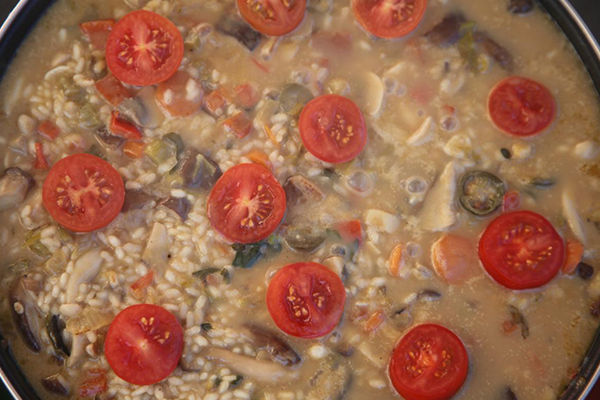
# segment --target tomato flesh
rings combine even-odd
[[[541,83],[522,77],[512,76],[500,81],[491,91],[488,101],[488,109],[490,117],[497,128],[506,133],[517,136],[524,137],[536,135],[545,130],[552,124],[556,115],[556,102],[551,92]]]
[[[267,308],[274,322],[283,332],[296,337],[309,338],[321,337],[332,331],[339,322],[343,312],[346,296],[344,286],[340,278],[331,270],[320,264],[309,262],[288,265],[278,271],[270,282],[267,293]]]
[[[399,394],[407,400],[448,400],[461,388],[467,378],[469,361],[467,352],[464,345],[458,336],[446,328],[436,324],[425,324],[414,327],[404,335],[394,349],[389,366],[389,374],[393,385]]]
[[[485,269],[492,278],[505,287],[516,290],[521,290],[539,287],[549,282],[559,271],[565,260],[565,244],[550,222],[540,215],[529,211],[516,211],[502,215],[492,222],[486,229],[479,242],[479,256]]]
[[[177,366],[183,350],[183,330],[175,316],[165,309],[159,306],[148,304],[138,304],[126,308],[117,315],[111,324],[106,337],[104,349],[107,361],[117,376],[130,383],[137,385],[150,385],[161,381],[169,376]]]
[[[238,8],[243,18],[256,30],[266,35],[273,36],[282,36],[294,30],[302,21],[306,12],[307,0],[237,0]]]
[[[427,0],[353,0],[352,5],[355,16],[358,22],[370,33],[378,37],[389,39],[397,38],[408,34],[417,28],[424,16],[427,6]]]
[[[156,84],[164,81],[171,77],[177,70],[182,60],[184,51],[183,39],[177,27],[167,19],[153,12],[144,10],[139,10],[130,13],[123,17],[114,27],[109,37],[106,47],[106,55],[107,65],[112,74],[121,81],[132,85],[141,86]]]
[[[253,243],[266,238],[277,228],[284,216],[286,207],[286,197],[283,188],[269,170],[257,164],[241,164],[231,168],[222,175],[213,188],[208,199],[207,214],[213,228],[229,240],[238,243]]]
[[[303,108],[299,121],[300,134],[304,145],[311,154],[323,161],[330,163],[342,163],[352,160],[362,152],[367,142],[367,134],[366,125],[362,114],[354,102],[344,97],[337,95],[323,95],[312,100]]]
[[[50,215],[60,224],[70,230],[77,232],[89,232],[107,226],[119,213],[123,205],[125,194],[124,183],[118,172],[108,162],[89,154],[82,153],[66,157],[57,162],[50,171],[44,183],[43,190],[43,203]]]

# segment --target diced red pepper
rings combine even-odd
[[[362,224],[358,219],[349,221],[338,223],[335,227],[341,237],[345,242],[352,243],[358,241],[359,245],[362,244],[363,236]]]
[[[155,272],[151,271],[145,275],[138,280],[130,286],[134,296],[138,299],[142,298],[145,292],[145,290],[152,282],[154,277],[154,273]]]
[[[36,158],[34,166],[35,169],[46,170],[44,169],[49,169],[50,167],[46,158],[43,152],[43,147],[42,143],[36,141],[35,146],[36,154]]]
[[[107,380],[106,371],[98,368],[88,370],[85,374],[86,378],[80,385],[78,389],[78,393],[79,397],[95,397],[95,396],[106,392],[108,388],[108,384]]]
[[[97,81],[95,85],[97,92],[109,103],[114,106],[119,105],[124,99],[132,97],[131,92],[116,78],[113,75],[109,74],[107,76]]]
[[[142,134],[138,127],[134,124],[124,119],[120,116],[120,112],[113,110],[111,117],[110,124],[110,131],[116,136],[124,138],[128,140],[142,140]]]
[[[37,132],[47,138],[51,140],[55,139],[59,136],[61,132],[59,128],[51,121],[49,120],[44,120],[37,128]]]
[[[80,24],[80,28],[83,33],[88,37],[93,46],[99,49],[104,49],[108,40],[108,37],[114,26],[115,22],[113,19],[106,19],[104,20],[100,20],[84,22]]]
[[[502,207],[502,211],[506,212],[515,210],[519,208],[521,202],[520,195],[518,191],[509,191],[504,195]]]
[[[243,138],[250,134],[252,127],[252,122],[244,111],[239,111],[239,112],[230,117],[224,121],[224,126],[227,131],[234,134],[238,137]]]
[[[240,107],[244,109],[249,110],[255,107],[259,100],[258,92],[255,86],[251,84],[245,84],[235,87],[233,96],[235,103]]]
[[[205,97],[204,102],[204,108],[209,114],[215,118],[221,117],[224,113],[227,106],[227,101],[223,94],[220,90],[215,90]]]

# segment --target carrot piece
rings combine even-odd
[[[114,109],[111,116],[110,125],[110,130],[114,135],[130,140],[142,140],[142,134],[138,127],[134,124],[122,118],[120,112]]]
[[[247,158],[254,163],[263,166],[268,169],[272,170],[273,166],[269,159],[268,155],[264,152],[255,148],[248,153],[246,155]]]
[[[362,244],[363,236],[362,224],[358,219],[349,221],[338,223],[335,227],[337,231],[345,242],[354,243],[352,242],[358,241],[359,245]]]
[[[252,122],[244,111],[240,111],[224,121],[224,126],[227,132],[233,133],[240,138],[243,138],[250,134],[252,126]]]
[[[266,125],[263,126],[264,130],[264,131],[268,138],[277,146],[279,146],[279,143],[269,127]]]
[[[142,298],[145,292],[145,289],[152,283],[154,276],[154,271],[151,271],[145,275],[131,285],[130,287],[134,296],[138,299]]]
[[[50,167],[46,158],[43,152],[43,147],[42,143],[36,141],[35,146],[36,154],[36,158],[34,166],[35,169],[46,170],[44,169],[49,169]]]
[[[391,275],[396,277],[399,276],[400,271],[403,260],[402,258],[403,248],[402,244],[397,244],[392,250],[389,258],[388,265],[388,271]]]
[[[123,154],[128,157],[134,159],[138,159],[143,157],[144,153],[144,144],[140,142],[131,141],[127,141],[123,146]]]
[[[115,77],[110,74],[105,77],[95,82],[95,87],[97,92],[109,103],[114,106],[119,105],[124,99],[132,97],[132,93]]]
[[[579,241],[568,239],[566,243],[566,257],[565,262],[562,268],[562,272],[565,274],[572,274],[576,269],[582,259],[584,251],[584,247]]]
[[[386,318],[386,317],[385,313],[381,310],[377,310],[370,316],[366,323],[365,328],[369,333],[372,333],[376,331],[384,322]]]
[[[473,241],[458,235],[452,234],[446,234],[434,243],[431,249],[431,259],[435,270],[439,276],[451,284],[459,284],[471,277],[478,264],[476,252],[476,245]]]
[[[209,114],[215,118],[221,117],[224,113],[227,106],[227,101],[221,90],[217,89],[212,92],[204,98],[204,108]]]
[[[255,107],[259,100],[259,96],[257,90],[255,86],[251,84],[246,84],[238,86],[234,89],[234,99],[236,104],[240,107],[244,109],[249,110]]]
[[[93,46],[99,49],[104,49],[108,40],[109,35],[113,28],[115,23],[114,19],[106,19],[104,20],[88,21],[80,24],[80,28],[83,33],[88,37]]]
[[[61,131],[53,122],[49,120],[44,120],[37,128],[37,132],[41,135],[51,140],[55,139],[60,135]]]

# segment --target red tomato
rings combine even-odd
[[[235,87],[233,91],[233,98],[235,103],[240,107],[247,110],[250,110],[254,108],[260,99],[259,94],[255,86],[251,84],[246,84]]]
[[[300,134],[304,145],[311,154],[323,161],[330,163],[342,163],[352,160],[362,152],[367,142],[367,132],[365,122],[361,112],[354,102],[344,97],[337,95],[323,95],[312,100],[303,108],[299,121]]]
[[[459,284],[469,279],[478,265],[476,253],[476,246],[475,242],[464,237],[454,234],[445,234],[431,246],[431,259],[435,270],[440,277],[450,284]]]
[[[178,71],[169,79],[159,84],[156,94],[156,99],[163,109],[172,117],[186,117],[190,116],[196,112],[201,108],[204,95],[204,93],[199,83],[186,72],[182,71]]]
[[[44,120],[37,128],[37,132],[41,135],[42,135],[51,140],[55,139],[60,135],[61,131],[53,122],[49,120]]]
[[[353,243],[358,241],[359,245],[362,244],[363,236],[362,223],[358,220],[352,220],[350,221],[342,222],[335,225],[336,230],[344,241],[349,243]]]
[[[125,15],[114,27],[109,37],[106,47],[106,57],[107,65],[112,74],[121,81],[132,85],[143,86],[156,84],[164,81],[171,77],[177,70],[183,58],[184,48],[182,35],[174,24],[167,19],[153,12],[145,10],[138,10]]]
[[[369,32],[374,35],[382,38],[391,39],[407,35],[417,27],[423,18],[427,7],[427,0],[352,0],[352,5],[355,17],[360,24]]]
[[[290,335],[305,338],[314,338],[321,337],[332,331],[339,322],[343,312],[346,296],[344,285],[336,273],[323,265],[311,262],[304,262],[285,266],[276,273],[269,284],[266,299],[268,310],[274,322],[281,330]]]
[[[389,366],[389,374],[393,385],[399,394],[407,400],[448,400],[461,388],[467,378],[469,362],[467,353],[464,345],[458,336],[446,328],[435,324],[425,324],[414,327],[403,336],[394,349]]]
[[[111,115],[110,126],[110,131],[116,136],[121,137],[125,139],[132,140],[142,140],[142,134],[138,127],[134,124],[122,118],[120,112],[114,109]]]
[[[210,93],[204,100],[204,108],[209,114],[215,118],[221,117],[224,113],[227,106],[227,101],[221,90],[217,89]]]
[[[106,19],[104,20],[100,20],[84,22],[80,24],[80,28],[83,33],[88,37],[93,46],[99,49],[104,49],[106,45],[109,36],[115,24],[115,21],[111,19]]]
[[[266,35],[273,36],[282,36],[294,30],[302,21],[306,12],[307,0],[237,0],[238,8],[243,18],[256,30]]]
[[[286,208],[286,196],[282,187],[269,170],[257,164],[241,164],[231,168],[217,181],[208,198],[207,215],[214,229],[231,241],[239,243],[253,243],[266,238],[277,228],[283,218]]]
[[[75,232],[88,232],[99,229],[107,225],[119,214],[124,202],[125,191],[123,180],[117,171],[107,162],[93,155],[82,153],[66,157],[57,162],[50,171],[44,183],[42,195],[44,206],[52,217],[61,225]]]
[[[130,383],[137,385],[150,385],[161,381],[169,376],[177,366],[183,350],[183,330],[175,316],[165,309],[159,306],[148,304],[138,304],[126,308],[117,315],[111,324],[107,333],[104,347],[106,359],[117,376]]]
[[[547,284],[557,273],[565,261],[565,247],[563,241],[550,222],[540,215],[529,211],[517,211],[502,215],[496,219],[486,228],[479,242],[479,257],[489,275],[502,285],[508,288],[518,290],[535,288]]]
[[[34,168],[42,170],[49,169],[50,167],[46,158],[46,157],[43,152],[43,144],[39,142],[36,142],[35,145],[36,155],[36,159],[34,164]]]
[[[250,134],[252,129],[252,121],[244,111],[240,111],[228,118],[222,123],[226,131],[234,134],[240,138],[243,138]]]
[[[128,89],[124,87],[122,83],[112,75],[108,74],[107,76],[97,81],[95,85],[97,92],[109,103],[114,106],[118,106],[124,99],[132,97],[132,95]]]
[[[489,115],[497,128],[506,133],[523,137],[535,135],[547,129],[555,119],[556,113],[556,102],[551,92],[543,85],[535,81],[521,77],[512,76],[504,79],[495,85],[489,96],[488,103]]]

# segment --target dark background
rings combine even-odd
[[[571,2],[586,22],[596,37],[600,39],[600,0],[571,0]],[[14,0],[0,0],[0,21],[4,21],[10,11],[18,1]],[[587,399],[589,400],[600,400],[600,385],[599,383]],[[0,399],[5,400],[11,399],[11,397],[6,389],[0,384]]]

